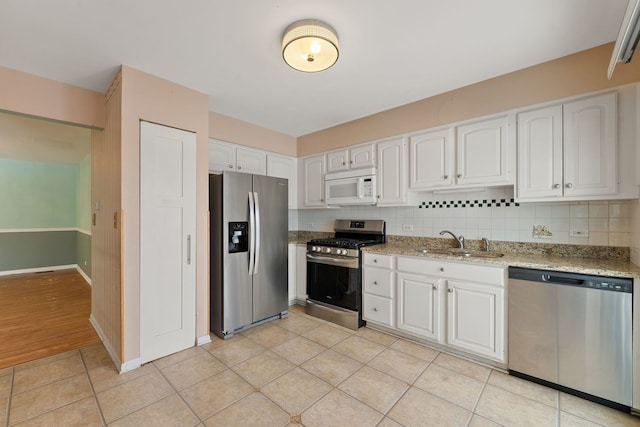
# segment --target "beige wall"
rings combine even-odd
[[[209,137],[224,141],[231,142],[291,156],[296,156],[297,152],[297,138],[233,118],[213,112],[209,112]]]
[[[303,156],[350,145],[455,122],[507,110],[616,86],[640,80],[640,60],[636,59],[629,64],[618,66],[611,81],[606,79],[606,75],[613,44],[608,44],[481,82],[337,126],[299,137],[297,150],[298,156]]]
[[[196,333],[199,338],[209,333],[208,316],[208,164],[207,160],[208,112],[208,99],[207,95],[128,67],[122,66],[122,190],[123,227],[122,258],[124,344],[123,363],[134,360],[140,356],[140,288],[139,277],[140,273],[139,204],[139,173],[140,157],[139,125],[140,119],[197,133],[196,196],[196,217],[197,243],[196,274],[197,318]]]
[[[0,66],[0,110],[4,110],[98,128],[103,128],[105,124],[105,101],[104,94],[55,81]]]

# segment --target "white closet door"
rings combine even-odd
[[[141,341],[140,355],[142,364],[195,345],[196,301],[195,259],[196,201],[195,195],[196,179],[196,134],[189,132],[141,121],[140,182],[140,330]]]

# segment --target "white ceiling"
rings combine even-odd
[[[464,0],[191,0],[187,1],[151,0],[3,0],[0,4],[0,65],[102,92],[107,89],[119,65],[124,64],[208,94],[210,110],[295,136],[299,136],[615,40],[628,0]],[[281,59],[280,45],[283,30],[294,21],[308,18],[321,19],[336,28],[340,41],[340,58],[335,66],[321,73],[307,74],[291,70]]]

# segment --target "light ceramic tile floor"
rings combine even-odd
[[[287,426],[488,426],[640,426],[640,419],[503,373],[366,327],[354,332],[305,315],[301,307],[293,306],[287,319],[273,321],[248,330],[228,340],[213,339],[213,343],[188,349],[119,376],[103,346],[99,344],[21,365],[0,370],[0,425],[41,426]]]

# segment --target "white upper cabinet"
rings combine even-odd
[[[267,153],[267,161],[266,165],[267,169],[267,175],[274,177],[284,178],[288,179],[288,205],[289,209],[297,209],[297,158],[292,157]]]
[[[509,147],[513,143],[510,135],[508,115],[437,130],[432,130],[410,136],[410,176],[409,189],[415,191],[454,188],[471,188],[481,186],[502,186],[512,184],[514,180],[511,171],[515,151]]]
[[[208,155],[209,173],[220,173],[224,170],[236,171],[236,148],[233,144],[209,139],[208,146]]]
[[[259,150],[241,147],[236,148],[236,170],[240,172],[253,174],[266,175],[267,171],[266,158],[266,152]]]
[[[452,128],[448,128],[419,134],[411,136],[409,140],[410,152],[409,156],[410,162],[410,178],[409,189],[414,190],[420,190],[446,186],[453,184],[454,156],[454,136]]]
[[[518,114],[518,178],[516,195],[518,200],[544,200],[554,198],[581,200],[593,197],[615,195],[617,191],[617,96],[614,92],[572,102],[550,106]]]
[[[534,198],[555,197],[563,195],[562,120],[562,104],[518,114],[518,174],[517,188],[519,198]]]
[[[240,146],[231,143],[209,139],[208,148],[208,161],[210,173],[220,173],[225,170],[255,174],[266,175],[266,152],[261,150],[253,149]]]
[[[303,207],[322,207],[326,206],[324,195],[325,184],[324,179],[326,164],[326,158],[324,154],[308,157],[302,159],[301,177],[302,175],[302,193]]]
[[[507,116],[495,118],[462,125],[456,128],[456,169],[455,181],[458,186],[478,185],[504,185],[513,184],[513,179],[510,172],[509,132]]]
[[[350,169],[369,167],[375,167],[376,163],[375,162],[375,144],[364,144],[355,146],[345,149],[330,151],[326,153],[327,159],[327,172],[335,172]]]
[[[617,108],[617,100],[616,93],[609,93],[600,96],[564,104],[563,110],[564,129],[564,192],[566,196],[604,195],[615,194],[617,189],[616,146]]]
[[[407,203],[407,186],[406,169],[407,159],[407,141],[405,137],[399,137],[377,143],[378,159],[378,175],[377,180],[378,192],[377,196],[378,200],[377,206],[402,205]]]

